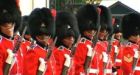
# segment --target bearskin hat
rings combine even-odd
[[[77,12],[76,17],[77,15],[78,24],[81,35],[83,35],[83,32],[86,30],[97,30],[98,29],[99,17],[97,7],[94,5],[88,4],[86,5],[85,5],[81,7],[80,8]]]
[[[124,39],[128,39],[131,35],[138,35],[140,31],[140,13],[131,13],[129,14],[128,14],[124,16],[123,16],[122,20],[121,25],[123,36]]]
[[[51,10],[47,8],[38,8],[34,9],[31,13],[29,17],[29,29],[32,37],[35,38],[35,36],[40,35],[45,35],[43,34],[53,37],[55,33],[55,28],[54,21],[53,17],[51,13]]]
[[[121,20],[115,18],[114,17],[115,21],[113,25],[113,33],[117,33],[121,32],[120,21]]]
[[[101,10],[100,15],[100,20],[101,30],[107,30],[109,32],[107,33],[112,33],[113,29],[112,24],[112,20],[111,11],[106,7],[101,5],[97,7]]]
[[[56,45],[58,45],[56,46],[62,45],[62,41],[61,43],[62,39],[64,39],[65,37],[74,36],[75,39],[77,39],[79,35],[79,29],[78,28],[76,16],[74,14],[64,11],[59,11],[58,13],[57,11],[56,22],[56,35],[58,38]]]
[[[16,0],[0,0],[0,25],[3,25],[5,23],[15,23],[15,27],[14,31],[18,31],[16,30],[20,27],[21,23],[20,24],[21,20],[21,13],[18,5]]]

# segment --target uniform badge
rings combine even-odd
[[[133,61],[133,57],[129,54],[128,53],[125,57],[124,55],[124,61],[128,62],[129,63]]]

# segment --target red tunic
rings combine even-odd
[[[71,63],[70,67],[68,71],[68,75],[75,75],[76,70],[75,69],[75,61],[73,56],[71,59]]]
[[[0,37],[0,51],[1,49],[0,54],[0,75],[3,75],[3,71],[5,63],[6,60],[8,55],[7,50],[8,49],[9,49],[13,50],[14,46],[14,44],[17,40],[16,39],[12,40],[9,39],[5,37],[1,36]],[[23,62],[22,64],[23,60],[23,57],[22,50],[20,47],[18,51],[15,55],[15,59],[14,57],[15,60],[12,64],[11,68],[9,72],[10,75],[19,74],[23,75],[21,74],[23,74]]]
[[[38,45],[36,45],[36,47],[35,45],[33,49],[29,49],[27,47],[26,50],[25,53],[26,51],[24,58],[24,60],[23,65],[24,63],[23,75],[36,75],[37,73],[40,62],[39,63],[39,58],[45,58],[46,56],[47,51],[43,48]]]
[[[44,75],[57,75],[56,67],[54,66],[56,66],[56,62],[54,56],[54,54],[52,53],[50,58],[47,62],[46,67],[47,67]]]
[[[85,74],[84,66],[87,55],[88,50],[87,45],[88,45],[92,46],[92,42],[89,40],[85,38],[81,38],[81,41],[80,42],[77,46],[76,51],[74,56],[75,66],[75,75]]]
[[[112,44],[111,57],[113,65],[114,66],[121,67],[122,61],[122,50],[120,48],[121,42],[120,44],[119,40],[114,39]],[[121,68],[119,69],[117,69],[117,75],[122,75],[122,71]],[[115,56],[115,49],[119,49],[118,50],[117,56]]]
[[[133,58],[135,53],[134,50],[136,50],[138,47],[138,45],[130,42],[127,42],[123,44],[122,47],[123,52],[122,56],[123,54],[122,59],[122,65],[123,75],[128,75],[133,72],[132,71]]]
[[[62,71],[62,70],[64,66],[65,59],[64,54],[66,54],[70,55],[71,51],[63,46],[61,46],[59,47],[54,49],[53,52],[54,57],[56,62],[55,67],[56,72],[57,74],[55,75],[61,75]]]
[[[93,75],[103,75],[103,52],[106,52],[108,43],[106,42],[108,41],[98,41],[94,49],[95,50],[95,54],[91,63],[91,69],[90,67],[91,71],[90,74]]]

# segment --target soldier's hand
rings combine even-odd
[[[103,62],[107,62],[108,60],[108,56],[106,52],[103,52]]]
[[[64,54],[64,56],[66,59],[64,65],[68,67],[70,67],[71,59],[70,55],[66,54]]]
[[[92,56],[92,52],[93,48],[89,45],[87,45],[88,50],[87,55],[87,56],[91,57]]]
[[[6,63],[11,64],[12,64],[12,62],[14,58],[14,54],[11,49],[7,49],[8,56],[6,60]]]
[[[43,58],[39,58],[40,65],[39,66],[38,70],[44,72],[46,67],[46,63],[44,59]]]

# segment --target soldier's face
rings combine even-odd
[[[133,35],[129,37],[129,40],[133,42],[138,43],[139,39],[139,35]]]
[[[0,31],[5,34],[12,37],[14,33],[14,29],[15,25],[14,23],[6,23],[0,26]]]
[[[99,38],[99,39],[103,40],[107,38],[108,32],[105,30],[101,31],[100,31],[98,36]]]
[[[38,35],[40,36],[36,36],[36,39],[41,43],[47,46],[49,44],[50,36],[42,35]]]
[[[118,34],[117,32],[114,36],[115,39],[120,40],[122,37],[122,33],[120,31]]]
[[[93,39],[93,38],[96,33],[96,31],[94,30],[88,30],[84,31],[84,36],[89,37],[87,38]]]
[[[25,36],[24,34],[24,39],[25,37],[28,41],[29,40],[31,39],[31,35],[30,34],[26,34]]]
[[[62,40],[63,44],[65,45],[69,48],[71,48],[75,40],[73,36],[69,36],[71,37],[67,37]]]

